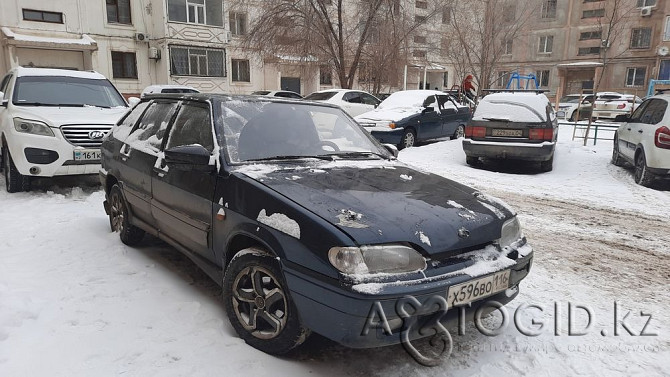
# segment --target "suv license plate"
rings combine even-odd
[[[492,136],[505,137],[520,137],[524,134],[522,130],[514,129],[493,129],[492,132]]]
[[[505,290],[509,287],[509,280],[510,270],[506,270],[475,280],[452,286],[448,290],[448,294],[447,299],[449,308],[457,306],[465,305],[469,303]]]
[[[80,150],[75,150],[74,153],[74,160],[77,161],[100,160],[101,156],[101,153],[99,149],[82,149]]]

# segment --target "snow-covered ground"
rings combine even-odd
[[[670,302],[669,219],[670,187],[662,184],[655,191],[634,184],[630,171],[610,165],[611,142],[599,141],[597,146],[582,147],[580,141],[571,141],[571,128],[562,127],[553,172],[540,174],[533,167],[511,164],[477,169],[467,167],[459,140],[441,142],[401,151],[400,159],[503,198],[515,207],[536,253],[530,276],[522,283],[520,296],[507,308],[509,322],[499,336],[486,337],[469,324],[463,336],[454,335],[454,354],[436,369],[419,366],[400,346],[363,350],[347,349],[314,335],[302,348],[285,357],[268,356],[246,345],[234,333],[220,303],[220,288],[171,247],[149,238],[138,248],[125,247],[112,232],[102,208],[103,193],[95,186],[41,187],[29,193],[9,194],[0,187],[0,376],[135,376],[288,375],[479,376],[546,375],[667,375],[670,370],[670,319],[666,311]],[[592,308],[594,323],[586,336],[568,336],[568,303]],[[537,337],[524,336],[513,326],[515,309],[524,304],[540,305],[545,309],[519,309],[519,324],[533,330],[532,319],[545,322]],[[647,319],[639,311],[652,316],[645,332],[658,336],[631,336],[619,325],[619,336],[614,335],[614,301],[618,301],[619,321],[631,310],[625,322],[636,335],[641,332]],[[586,327],[586,312],[578,308],[572,321],[576,331]],[[485,322],[493,328],[498,326],[500,314]],[[554,334],[554,318],[559,317],[560,329]]]

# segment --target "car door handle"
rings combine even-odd
[[[631,128],[627,128],[628,131],[631,131]]]
[[[639,133],[643,133],[643,130],[638,130]]]

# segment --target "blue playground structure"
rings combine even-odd
[[[510,78],[507,84],[506,89],[524,89],[528,90],[531,83],[534,83],[535,87],[534,89],[539,89],[540,86],[538,78],[532,73],[527,75],[520,75],[517,71],[510,74]],[[526,80],[525,83],[525,88],[522,88],[522,80]],[[512,85],[516,80],[516,88],[513,88]]]
[[[661,89],[659,88],[658,90],[670,90],[670,80],[661,80],[651,79],[649,83],[648,89],[647,96],[651,96],[655,94],[656,89],[656,85],[664,87]]]

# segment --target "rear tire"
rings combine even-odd
[[[398,146],[399,150],[412,147],[415,144],[416,140],[416,134],[414,130],[412,129],[406,129],[402,137],[401,142]]]
[[[635,166],[634,179],[636,183],[641,185],[645,187],[650,187],[654,180],[654,176],[648,169],[646,162],[646,158],[643,150],[638,155],[635,160]]]
[[[223,293],[224,305],[231,324],[242,339],[251,346],[269,354],[283,354],[303,343],[311,333],[301,322],[296,307],[291,298],[278,262],[273,256],[260,249],[251,248],[240,251],[243,255],[234,257],[227,268],[223,281]]]
[[[540,162],[540,170],[543,172],[549,172],[553,170],[553,161],[554,157],[552,156],[549,160]]]
[[[4,172],[7,192],[12,193],[20,192],[25,191],[29,191],[31,184],[31,177],[25,176],[19,173],[14,163],[9,150],[6,145],[2,147],[3,154]]]
[[[452,136],[451,137],[452,140],[455,139],[463,138],[464,136],[464,127],[463,125],[459,125]]]
[[[136,246],[143,238],[145,233],[142,229],[130,224],[128,208],[121,191],[120,187],[116,184],[114,184],[111,189],[109,195],[109,210],[110,208],[109,218],[111,230],[119,233],[121,241],[128,246]]]

